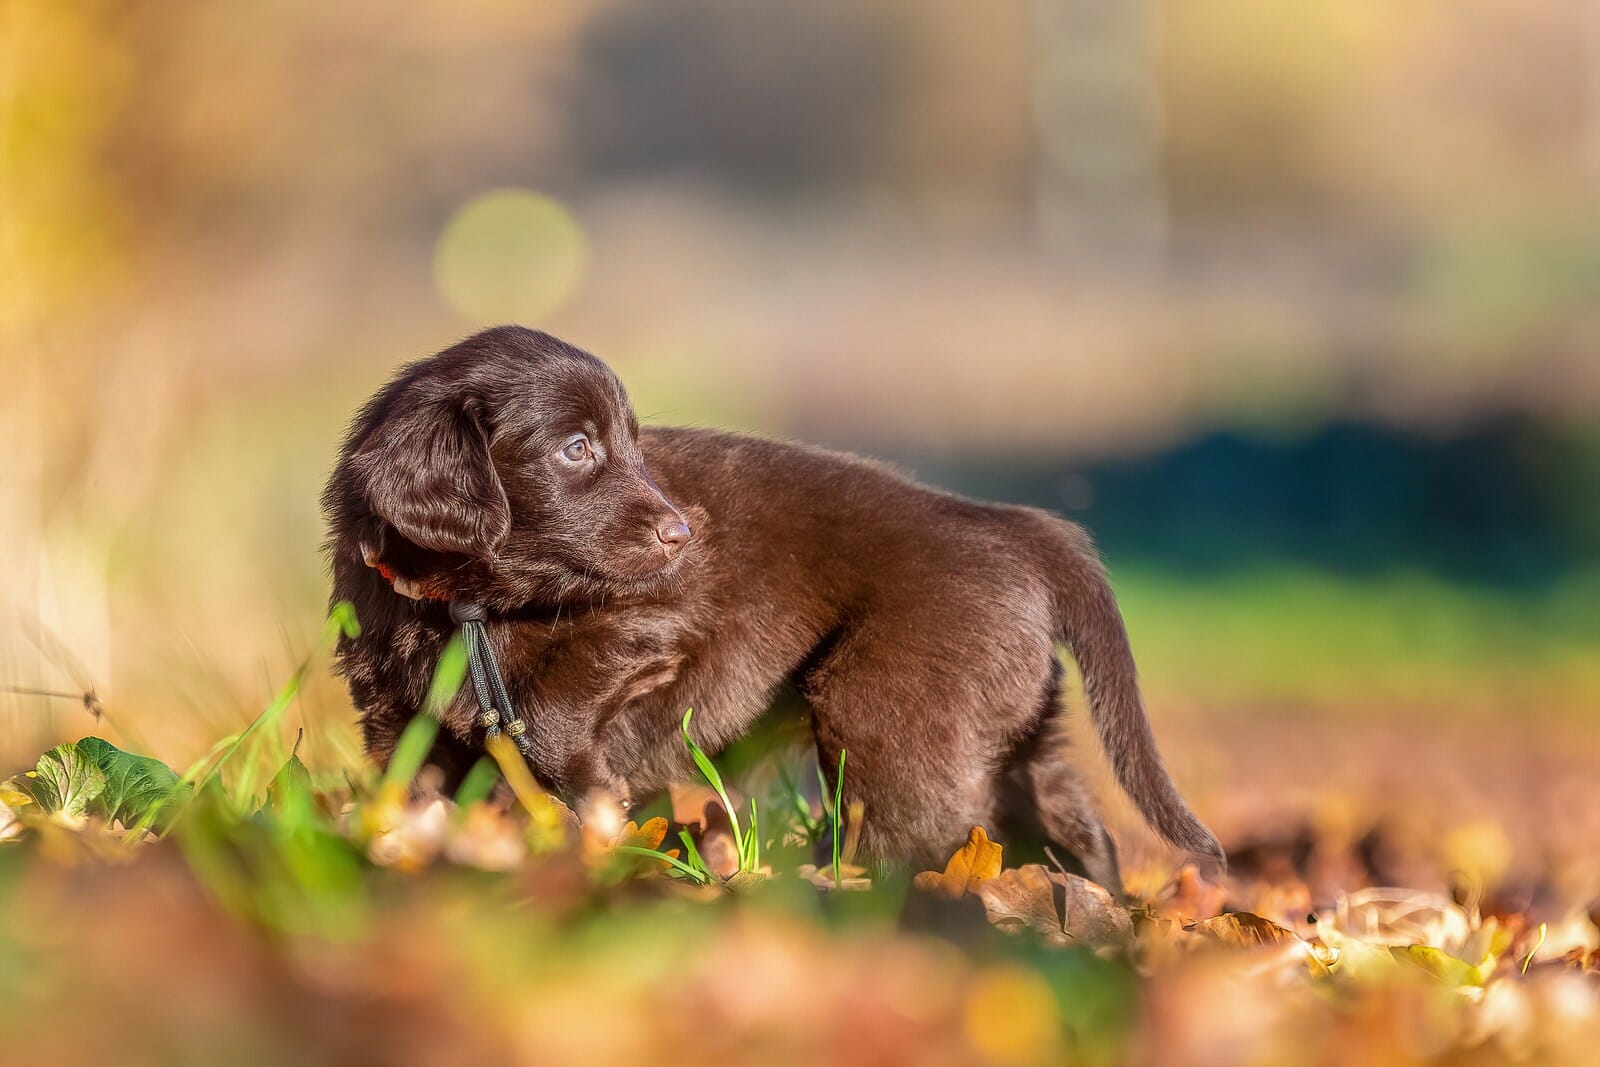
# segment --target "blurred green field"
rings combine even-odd
[[[1113,567],[1113,577],[1147,685],[1165,700],[1211,708],[1307,717],[1406,714],[1444,719],[1513,713],[1524,722],[1567,715],[1593,721],[1600,676],[1600,574],[1580,575],[1544,591],[1517,591],[1462,583],[1415,572],[1351,578],[1309,568],[1267,567],[1214,577],[1196,577],[1156,569]]]

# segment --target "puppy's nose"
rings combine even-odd
[[[675,519],[656,527],[656,536],[663,545],[669,557],[677,554],[692,538],[692,531],[685,522]]]

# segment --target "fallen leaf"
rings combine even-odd
[[[667,818],[659,816],[648,820],[641,826],[630,820],[625,825],[615,844],[651,849],[658,849],[665,838],[669,826]]]
[[[983,827],[974,827],[970,832],[967,842],[952,855],[943,872],[924,871],[915,877],[914,883],[917,888],[936,893],[953,900],[960,899],[983,883],[1001,872],[1002,849],[1000,845],[990,841]]]
[[[448,802],[437,799],[406,805],[398,814],[389,828],[373,836],[368,845],[368,856],[376,864],[413,872],[428,866],[443,847],[450,820]]]
[[[1235,906],[1301,933],[1307,924],[1307,917],[1313,910],[1312,895],[1306,883],[1298,881],[1259,885],[1235,899]]]
[[[308,770],[295,754],[291,754],[269,784],[265,806],[266,810],[278,815],[286,815],[300,798],[312,798],[312,781]]]
[[[1482,986],[1486,979],[1488,970],[1492,968],[1492,961],[1476,966],[1434,947],[1426,945],[1393,946],[1390,951],[1398,959],[1416,966],[1451,987]]]
[[[724,888],[735,892],[757,888],[765,884],[771,878],[771,872],[767,869],[760,870],[737,871],[725,881]]]
[[[39,758],[35,770],[16,780],[42,812],[79,822],[87,817],[91,803],[106,789],[106,776],[93,759],[80,752],[75,743],[64,743],[51,749]]]
[[[990,924],[1012,933],[1028,928],[1055,945],[1076,942],[1099,944],[1123,940],[1132,930],[1131,916],[1104,888],[1082,877],[1051,870],[1037,863],[1002,871],[972,889],[982,899]]]
[[[7,802],[8,798],[4,793],[0,791],[0,842],[20,835],[23,828],[19,817],[11,805]]]
[[[1314,975],[1327,975],[1338,955],[1325,946],[1314,945],[1290,930],[1258,915],[1247,912],[1234,912],[1189,925],[1186,930],[1218,944],[1241,949],[1276,949],[1288,956],[1303,960],[1306,968]]]
[[[1227,895],[1224,888],[1202,877],[1194,864],[1185,864],[1168,886],[1152,903],[1152,910],[1164,916],[1171,916],[1187,923],[1214,917],[1222,913]]]
[[[797,876],[820,888],[827,890],[851,890],[856,891],[870,889],[872,885],[871,879],[865,877],[867,868],[857,865],[841,863],[839,871],[839,881],[835,883],[833,869],[830,865],[819,868],[812,864],[803,864],[795,870]]]
[[[507,871],[515,869],[526,857],[528,850],[521,830],[509,816],[488,803],[480,802],[469,806],[464,814],[454,822],[448,833],[445,849],[446,856],[454,863],[486,870]]]
[[[1304,942],[1301,938],[1290,930],[1250,912],[1234,912],[1188,925],[1184,929],[1231,947],[1247,948]]]
[[[579,857],[584,866],[596,871],[609,869],[618,858],[614,850],[619,846],[632,844],[627,838],[638,833],[638,826],[630,820],[625,822],[623,816],[624,809],[614,794],[606,790],[591,790],[578,802],[579,840]]]
[[[1600,950],[1587,950],[1580,948],[1575,948],[1553,961],[1565,967],[1582,971],[1600,973]]]
[[[1374,944],[1393,946],[1424,944],[1449,951],[1465,943],[1472,934],[1472,924],[1466,912],[1448,898],[1432,893],[1389,887],[1377,887],[1358,891],[1339,900],[1334,919],[1336,927],[1343,933]]]
[[[97,737],[85,737],[75,744],[79,754],[97,764],[104,777],[105,785],[93,807],[108,822],[120,821],[129,826],[153,820],[170,799],[182,788],[177,774],[159,760],[126,752]]]

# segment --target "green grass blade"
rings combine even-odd
[[[456,794],[455,802],[462,811],[473,805],[488,800],[499,777],[493,759],[485,757],[476,761],[463,780]]]
[[[832,870],[835,886],[840,885],[841,826],[842,795],[846,750],[841,749],[839,759],[831,820]]]
[[[213,750],[221,749],[219,756],[193,783],[197,790],[209,780],[219,775],[223,767],[248,745],[253,749],[253,739],[266,727],[276,722],[293,702],[298,695],[302,679],[308,666],[303,663],[280,690],[270,705],[265,709],[242,731],[229,741],[221,742]],[[234,803],[247,802],[253,792],[257,769],[253,764],[247,763],[233,792]],[[191,773],[205,764],[203,760]]]
[[[418,714],[412,718],[393,749],[383,779],[383,789],[403,791],[419,772],[431,748],[439,728],[438,720],[427,714]]]
[[[342,637],[352,639],[359,637],[362,631],[354,604],[347,600],[341,600],[331,607],[324,629],[323,641],[324,647],[331,647]]]
[[[442,652],[423,705],[423,711],[414,716],[397,742],[382,780],[382,787],[387,790],[403,790],[416,776],[426,759],[440,727],[439,716],[453,700],[463,684],[467,670],[467,651],[462,637],[458,634],[451,638]]]
[[[692,837],[687,830],[679,830],[679,837],[685,847],[685,854],[691,866],[701,872],[708,881],[713,880],[715,877],[699,852]]]
[[[821,823],[812,817],[809,804],[794,781],[785,765],[780,761],[778,768],[780,783],[784,797],[792,808],[801,830],[808,841],[815,842]]]
[[[613,850],[619,853],[635,855],[659,861],[698,884],[703,885],[709,884],[710,879],[707,873],[696,870],[675,857],[663,852],[638,846],[619,845]]]
[[[458,632],[450,638],[442,652],[424,701],[423,710],[430,716],[439,717],[455,698],[465,680],[468,667],[468,656],[465,642]]]
[[[736,854],[743,858],[745,846],[737,813],[724,786],[721,776],[711,759],[694,741],[688,730],[694,709],[688,708],[681,721],[682,735],[694,761],[719,798],[728,816],[735,842]]]
[[[745,871],[754,871],[760,868],[760,840],[757,803],[753,796],[750,801],[750,820],[746,841],[748,848],[748,856],[741,856],[741,869]]]

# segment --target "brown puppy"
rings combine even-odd
[[[829,769],[847,748],[846,801],[863,803],[862,846],[879,859],[939,863],[974,825],[1028,828],[1076,856],[1092,878],[1118,886],[1114,848],[1066,759],[1055,643],[1067,643],[1081,667],[1095,723],[1118,780],[1159,834],[1183,849],[1220,861],[1220,846],[1186,808],[1162,766],[1141,702],[1124,625],[1094,548],[1080,527],[1038,510],[978,503],[927,488],[862,458],[747,436],[691,429],[639,427],[620,382],[600,360],[541,332],[500,326],[406,368],[358,414],[326,491],[335,600],[353,601],[364,630],[337,651],[374,756],[381,764],[421,703],[451,626],[448,599],[480,601],[511,693],[530,729],[535,774],[558,794],[574,798],[595,787],[640,797],[693,774],[676,727],[685,708],[694,707],[696,736],[712,752],[741,736],[787,682],[810,704],[818,759]],[[482,752],[471,694],[465,689],[444,717],[447,734],[433,758],[455,778]]]

